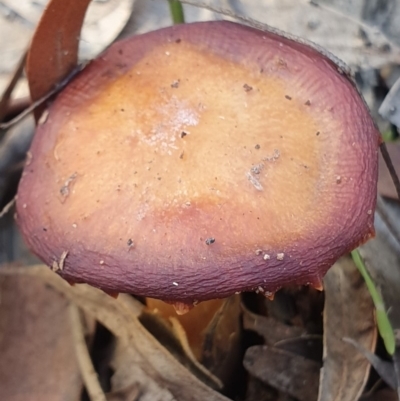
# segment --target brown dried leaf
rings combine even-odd
[[[85,328],[83,316],[77,306],[72,303],[69,306],[69,314],[73,339],[75,347],[75,352],[83,381],[88,395],[91,401],[106,401],[106,398],[101,386],[97,373],[94,368],[92,360],[89,352],[85,334]]]
[[[155,340],[139,322],[138,317],[142,310],[142,305],[131,297],[122,295],[117,299],[112,298],[101,291],[86,285],[76,285],[72,287],[43,264],[28,268],[0,269],[0,275],[12,275],[19,274],[39,278],[60,292],[67,298],[83,309],[87,313],[94,317],[108,329],[121,341],[135,353],[136,365],[141,368],[142,372],[168,391],[178,400],[205,401],[228,401],[227,398],[216,392],[197,379],[187,370],[159,343]]]
[[[312,335],[308,334],[301,337],[293,338],[280,341],[275,344],[275,347],[302,356],[307,359],[313,360],[319,363],[322,359],[322,335]]]
[[[204,331],[211,321],[217,310],[220,309],[223,304],[224,300],[220,299],[201,302],[189,311],[183,314],[178,315],[173,305],[156,299],[146,298],[146,303],[150,312],[161,317],[166,321],[168,321],[172,318],[179,321],[180,324],[186,334],[186,338],[195,357],[199,360],[201,359],[202,350],[204,339]],[[174,324],[171,320],[172,328],[174,328]],[[177,331],[176,333],[179,338],[179,334]]]
[[[213,383],[213,387],[219,389],[223,387],[223,383],[228,384],[232,376],[241,364],[241,347],[240,343],[241,333],[241,319],[240,296],[234,296],[227,298],[201,302],[188,312],[178,316],[173,306],[162,301],[149,298],[146,300],[150,313],[141,317],[146,318],[148,323],[157,326],[158,336],[154,331],[150,331],[167,347],[168,337],[174,336],[179,343],[179,348],[183,350],[193,366],[185,364],[195,374],[200,378],[205,377],[197,375],[195,371],[205,373]],[[176,347],[170,351],[176,353]],[[166,334],[165,329],[171,332]],[[162,318],[163,322],[157,321]],[[163,334],[159,330],[164,330]],[[194,372],[193,367],[197,368]]]
[[[302,357],[273,347],[265,346],[253,346],[246,351],[244,361],[244,365],[247,371],[252,375],[263,382],[276,388],[281,391],[290,395],[301,401],[312,401],[317,399],[318,387],[318,380],[320,368],[320,364],[314,361],[308,360]]]
[[[245,330],[252,330],[264,338],[265,344],[269,345],[273,345],[280,341],[290,339],[297,338],[305,334],[305,330],[303,328],[295,326],[290,326],[285,324],[273,317],[259,315],[250,311],[249,309],[242,305],[243,315],[243,325]]]
[[[231,296],[225,300],[222,306],[217,312],[206,329],[203,344],[201,361],[210,371],[222,380],[225,384],[229,382],[232,376],[237,370],[240,360],[242,352],[240,343],[241,339],[241,303],[240,296]]]
[[[0,311],[0,398],[5,401],[52,401],[56,400],[73,401],[79,401],[82,389],[82,385],[69,323],[68,306],[68,301],[38,278],[25,276],[1,276],[0,281],[0,292],[1,296]]]
[[[58,83],[71,73],[77,65],[80,34],[86,11],[91,0],[51,0],[41,18],[33,37],[28,55],[26,69],[32,101],[38,100],[51,90]],[[40,116],[41,112],[39,109],[36,114],[37,119]]]
[[[168,389],[145,372],[141,367],[142,362],[140,356],[130,347],[122,341],[117,341],[115,351],[111,363],[112,368],[115,372],[111,379],[112,391],[107,396],[107,401],[126,401],[124,400],[134,401],[139,394],[140,396],[140,401],[177,401]]]
[[[371,297],[358,270],[350,258],[346,257],[339,260],[328,272],[324,279],[325,295],[324,324],[324,365],[321,371],[319,395],[318,401],[353,401],[358,399],[363,390],[369,374],[370,364],[355,348],[342,339],[346,337],[354,339],[365,348],[371,351],[375,349],[377,335],[374,316],[374,308]]]
[[[199,379],[215,390],[219,390],[223,388],[222,382],[202,365],[198,361],[192,353],[186,337],[186,333],[180,322],[174,318],[169,318],[168,321],[156,313],[145,311],[140,316],[140,321],[145,327],[168,351],[172,355],[193,374]]]
[[[398,398],[396,392],[390,389],[383,389],[362,398],[362,401],[398,401]]]
[[[384,360],[379,357],[358,344],[357,342],[348,338],[343,339],[351,344],[366,358],[376,371],[383,380],[393,389],[397,389],[397,379],[394,365],[392,362]]]

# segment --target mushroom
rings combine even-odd
[[[373,236],[373,212],[375,207],[379,134],[353,82],[333,58],[300,41],[230,22],[219,21],[179,25],[132,37],[116,43],[84,69],[58,96],[39,123],[19,187],[16,218],[25,240],[33,252],[61,276],[72,282],[85,282],[109,292],[123,292],[169,301],[184,309],[199,301],[225,297],[237,292],[254,291],[270,294],[289,284],[310,284],[320,288],[323,275],[339,257]]]

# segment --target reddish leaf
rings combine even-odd
[[[80,33],[84,19],[90,0],[51,0],[42,16],[34,35],[28,56],[27,64],[26,68],[32,100],[34,101],[42,97],[71,72],[77,64]],[[43,109],[37,109],[35,118],[39,117]]]

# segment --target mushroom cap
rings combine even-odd
[[[235,292],[250,290],[272,292],[288,284],[312,284],[318,287],[327,269],[342,255],[373,236],[373,213],[375,209],[379,134],[354,84],[331,59],[309,46],[273,33],[261,31],[234,23],[221,21],[179,25],[118,41],[90,64],[57,97],[38,126],[18,190],[17,221],[25,239],[33,252],[68,281],[87,283],[111,292],[124,292],[166,300],[186,303],[228,296]]]

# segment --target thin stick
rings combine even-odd
[[[72,73],[68,75],[65,79],[55,86],[55,88],[50,91],[45,95],[41,98],[34,102],[26,109],[16,117],[6,123],[0,123],[0,129],[7,129],[14,125],[21,120],[51,97],[61,91],[73,78],[76,74],[80,72],[84,68],[86,64],[83,64],[72,71]]]
[[[71,303],[69,309],[72,333],[75,347],[76,355],[82,378],[88,394],[91,401],[107,401],[106,397],[99,382],[97,374],[93,366],[91,358],[86,344],[80,312],[77,306]]]
[[[10,211],[10,210],[14,205],[16,201],[16,197],[14,195],[14,198],[6,204],[2,210],[0,212],[0,219]]]
[[[400,181],[389,154],[386,145],[384,141],[380,146],[380,150],[384,160],[388,169],[396,190],[399,201],[400,199]]]

